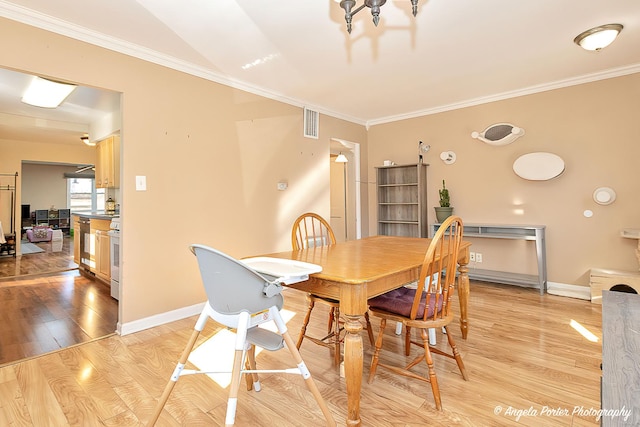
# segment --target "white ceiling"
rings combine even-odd
[[[417,18],[412,18],[410,0],[389,0],[382,8],[380,24],[374,28],[368,8],[354,16],[352,35],[346,32],[343,11],[335,0],[117,0],[88,2],[84,0],[0,0],[0,15],[219,82],[293,104],[312,108],[326,114],[368,125],[397,120],[640,71],[640,0],[420,0]],[[598,53],[584,51],[573,43],[574,36],[587,29],[607,23],[620,23],[625,25],[620,37],[612,45]],[[4,100],[6,92],[15,97],[18,85],[0,72],[0,114],[31,115],[31,110],[11,111],[18,104]],[[99,107],[84,103],[78,90],[67,102],[77,104],[57,120],[83,123],[77,114]],[[98,97],[99,91],[85,97]]]

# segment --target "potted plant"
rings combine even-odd
[[[446,187],[444,179],[442,182],[442,189],[439,190],[439,201],[440,207],[434,207],[436,214],[437,222],[440,223],[444,222],[448,217],[452,215],[453,209],[450,205],[450,198],[449,191]]]

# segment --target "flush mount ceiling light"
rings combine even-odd
[[[606,47],[612,43],[623,29],[623,25],[619,24],[608,24],[596,27],[583,32],[574,39],[574,42],[586,50],[593,51],[598,51]]]
[[[34,77],[22,98],[22,102],[38,107],[49,108],[55,108],[59,106],[76,87],[76,85],[59,82],[38,77]]]
[[[338,156],[336,157],[335,162],[338,163],[347,163],[348,161],[347,157],[343,154],[340,152]]]
[[[355,0],[336,0],[345,11],[345,20],[347,24],[347,30],[350,35],[352,28],[352,17],[361,10],[366,7],[370,7],[374,25],[377,26],[379,22],[379,16],[381,7],[386,3],[386,0],[364,0],[364,3],[360,6],[354,9],[356,2]],[[418,0],[410,0],[412,5],[412,13],[415,18],[417,12]]]

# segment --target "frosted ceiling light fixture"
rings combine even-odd
[[[22,102],[34,106],[46,108],[56,108],[63,102],[76,87],[76,85],[59,82],[38,77],[34,77],[22,98]]]
[[[347,157],[343,154],[340,152],[338,156],[336,157],[335,162],[338,163],[347,163],[348,161]]]
[[[345,10],[345,18],[348,33],[350,34],[352,30],[352,17],[361,10],[366,7],[370,7],[374,25],[377,26],[379,22],[379,16],[381,8],[386,2],[386,0],[364,0],[363,4],[356,8],[356,0],[335,0],[339,1],[340,7]],[[412,13],[414,17],[417,15],[418,0],[410,0],[412,7]]]
[[[592,28],[579,34],[574,40],[575,43],[583,48],[583,49],[591,51],[598,51],[606,47],[612,43],[623,29],[623,25],[619,24],[608,24]]]

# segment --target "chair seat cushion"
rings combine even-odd
[[[411,310],[415,296],[416,289],[401,287],[376,297],[369,299],[368,303],[371,308],[386,311],[390,313],[397,314],[409,318],[411,314]],[[442,310],[442,298],[438,298],[437,309],[435,306],[435,294],[431,293],[429,294],[423,293],[416,317],[417,318],[423,318],[425,308],[427,300],[426,295],[429,295],[429,300],[428,317],[432,317],[436,308],[438,313]]]

